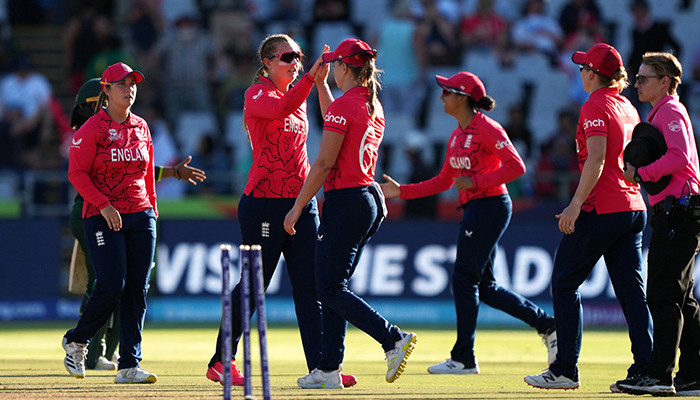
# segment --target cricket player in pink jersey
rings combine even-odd
[[[384,113],[377,97],[379,86],[375,64],[376,52],[366,43],[357,39],[345,39],[334,51],[323,54],[323,62],[332,63],[335,82],[344,93],[325,109],[324,128],[318,157],[314,162],[304,185],[292,208],[285,218],[284,227],[289,234],[295,235],[305,206],[323,185],[325,199],[316,248],[316,287],[323,306],[323,354],[316,368],[309,374],[298,379],[297,384],[303,388],[342,389],[341,374],[345,348],[344,341],[348,321],[382,344],[387,362],[386,381],[393,382],[400,376],[416,341],[416,335],[399,330],[348,288],[348,282],[355,270],[365,246],[380,226],[386,214],[384,199],[378,184],[374,180],[378,151],[384,132]],[[318,88],[332,98],[328,85],[323,85]]]
[[[450,77],[436,76],[438,85],[443,88],[442,98],[445,112],[457,119],[458,125],[449,138],[446,157],[440,173],[429,180],[412,184],[399,184],[387,175],[381,187],[388,198],[399,197],[409,199],[432,195],[449,189],[456,184],[463,214],[457,241],[457,254],[451,281],[457,316],[457,339],[447,360],[428,367],[428,372],[434,374],[478,374],[480,371],[474,349],[478,311],[481,302],[503,311],[535,328],[547,346],[550,359],[556,354],[556,334],[553,318],[535,304],[497,283],[494,276],[493,264],[498,243],[509,223],[512,212],[512,203],[505,185],[525,173],[526,166],[501,125],[478,110],[491,111],[495,106],[495,100],[487,95],[484,85],[476,75],[465,71]]]
[[[69,373],[76,378],[85,377],[85,360],[88,342],[104,325],[116,307],[120,305],[119,362],[115,383],[155,383],[157,376],[140,368],[142,332],[146,309],[146,293],[155,249],[157,213],[152,139],[146,121],[130,111],[137,94],[137,84],[143,80],[143,74],[122,63],[116,63],[106,69],[101,78],[102,91],[98,100],[98,108],[108,102],[75,133],[70,149],[68,177],[71,183],[84,198],[83,219],[87,248],[95,272],[96,282],[93,292],[86,304],[76,327],[68,331],[63,338],[63,347],[66,352],[64,364]]]
[[[647,119],[661,134],[667,145],[667,152],[651,164],[637,168],[628,163],[624,178],[633,183],[657,182],[664,176],[671,176],[668,185],[656,194],[649,194],[649,201],[652,206],[651,225],[653,229],[648,256],[647,298],[654,325],[653,346],[651,362],[642,374],[617,382],[618,389],[631,394],[700,396],[700,310],[694,295],[694,263],[700,244],[700,178],[697,147],[691,120],[685,107],[679,100],[677,89],[681,83],[682,67],[676,57],[668,53],[645,53],[635,83],[640,101],[650,103],[652,108]],[[680,347],[679,369],[673,378],[676,356]]]
[[[309,165],[306,142],[309,130],[306,108],[306,100],[315,82],[325,83],[329,68],[319,58],[309,72],[305,74],[293,85],[302,70],[302,53],[298,44],[286,34],[269,35],[262,42],[258,53],[261,65],[251,87],[246,91],[244,116],[253,154],[253,162],[248,177],[248,181],[238,207],[238,216],[243,244],[261,244],[264,286],[267,287],[276,269],[280,256],[284,255],[293,293],[296,314],[308,370],[313,370],[320,359],[323,329],[322,311],[316,290],[314,275],[314,258],[317,230],[319,223],[316,199],[309,199],[303,206],[299,221],[299,234],[292,236],[285,232],[283,222],[287,213],[292,207],[309,172]],[[242,331],[240,312],[240,283],[233,290],[232,336],[233,340],[232,385],[244,385],[244,377],[235,365],[235,356]],[[220,328],[215,351],[208,365],[206,377],[213,381],[223,383],[223,369],[221,347],[223,336]],[[321,90],[319,99],[321,108],[328,107],[331,101],[330,91]],[[342,374],[343,386],[352,386],[358,382],[355,376]],[[251,301],[251,317],[255,306]]]
[[[627,378],[640,373],[650,360],[652,344],[652,324],[645,298],[641,267],[642,263],[641,252],[642,233],[646,224],[646,206],[638,186],[627,182],[623,177],[623,153],[625,146],[631,139],[633,129],[639,122],[638,112],[620,92],[628,86],[627,74],[618,51],[605,43],[598,43],[586,52],[575,52],[572,57],[574,63],[579,64],[583,87],[591,96],[581,108],[576,135],[577,155],[581,172],[578,186],[569,205],[557,216],[559,230],[564,233],[555,256],[552,278],[552,292],[558,342],[558,353],[555,360],[543,374],[525,376],[524,381],[531,386],[547,389],[574,389],[580,387],[580,379],[577,365],[581,347],[583,328],[582,304],[579,288],[588,277],[600,258],[604,258],[611,282],[627,322],[634,363],[627,369]],[[610,388],[617,392],[614,382]]]

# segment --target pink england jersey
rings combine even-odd
[[[334,166],[332,168],[324,184],[324,190],[329,190],[367,186],[373,184],[378,154],[378,149],[383,137],[385,126],[383,109],[379,103],[374,118],[370,118],[369,99],[369,91],[367,87],[358,86],[349,90],[330,105],[325,116],[324,131],[330,131],[344,135],[343,143]]]
[[[157,216],[152,138],[145,120],[131,113],[124,123],[120,124],[112,120],[105,110],[101,109],[98,113],[90,118],[74,135],[70,148],[68,176],[71,183],[84,198],[83,218],[99,215],[101,210],[111,204],[119,213],[131,213],[143,211],[152,207]]]
[[[588,101],[582,106],[579,118],[576,136],[577,156],[581,171],[588,157],[586,139],[593,135],[601,135],[607,137],[606,154],[602,174],[582,207],[585,212],[595,209],[598,214],[628,211],[646,210],[646,206],[640,192],[638,185],[629,183],[622,177],[624,165],[623,156],[624,147],[631,139],[633,129],[640,121],[637,111],[631,104],[628,99],[621,95],[616,88],[601,88],[591,94]]]
[[[308,133],[308,122],[306,110],[306,99],[314,83],[306,73],[297,84],[284,93],[276,88],[273,82],[266,77],[262,77],[245,92],[244,116],[252,145],[253,161],[244,192],[247,196],[270,198],[297,198],[310,169],[306,144]]]
[[[464,176],[472,177],[475,186],[468,190],[459,192],[459,202],[464,204],[473,199],[499,195],[507,193],[506,184],[525,173],[525,166],[523,161],[500,124],[482,113],[476,113],[465,130],[458,126],[453,132],[449,141],[445,161],[439,174],[433,178],[419,183],[401,185],[401,199],[409,199],[431,195],[447,190],[453,186],[455,177]]]

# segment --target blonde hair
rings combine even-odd
[[[642,64],[645,64],[653,68],[657,75],[662,76],[660,77],[666,76],[670,78],[669,94],[676,94],[677,88],[682,82],[682,67],[678,59],[673,54],[665,52],[647,52],[642,57]]]
[[[383,71],[377,68],[375,62],[375,57],[368,57],[365,61],[363,67],[354,66],[346,64],[350,70],[356,77],[360,86],[368,87],[369,91],[369,97],[370,117],[374,117],[379,104],[378,95],[378,91],[381,90],[380,76]]]
[[[262,41],[258,50],[258,55],[261,65],[258,69],[253,79],[253,82],[257,82],[261,76],[268,76],[268,70],[264,63],[264,60],[277,54],[277,44],[284,42],[287,42],[298,50],[300,47],[296,41],[286,34],[274,34],[268,36]]]
[[[617,88],[619,92],[621,92],[630,85],[627,72],[624,66],[620,66],[613,74],[612,78],[607,77],[600,74],[596,74],[600,83],[607,87],[613,87]]]
[[[300,47],[296,41],[286,34],[272,34],[274,35],[269,35],[262,41],[258,50],[258,57],[261,64],[256,73],[253,79],[253,83],[257,82],[262,76],[268,76],[268,70],[264,63],[264,60],[277,55],[277,45],[284,42],[288,43],[299,51]],[[252,144],[250,133],[248,129],[245,117],[241,123],[242,128],[248,137],[248,141]]]

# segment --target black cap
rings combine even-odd
[[[623,158],[624,162],[629,163],[636,168],[648,165],[657,160],[667,152],[667,145],[663,136],[657,128],[646,122],[641,122],[634,127],[631,140],[624,149]],[[654,195],[659,193],[670,183],[671,175],[667,175],[654,182],[647,181],[639,183],[648,193]]]

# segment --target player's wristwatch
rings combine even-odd
[[[638,170],[635,170],[634,175],[634,181],[637,183],[641,183],[642,181],[642,179],[638,172]]]

